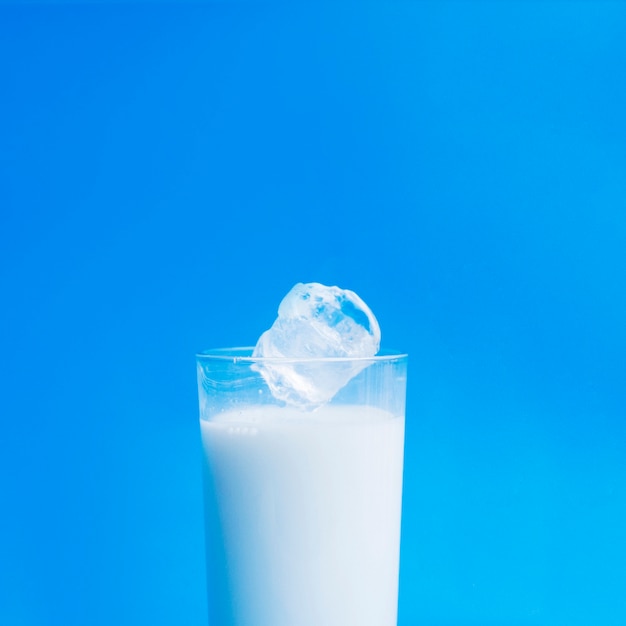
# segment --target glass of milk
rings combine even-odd
[[[201,431],[204,455],[204,480],[209,626],[397,626],[397,612],[407,355],[397,352],[362,358],[282,358],[252,357],[252,347],[205,351],[197,355]],[[281,402],[269,390],[263,373],[269,367],[322,372],[331,379],[347,369],[358,372],[331,400],[311,411]]]

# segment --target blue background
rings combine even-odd
[[[625,3],[453,2],[306,4],[225,3],[176,5],[141,3],[0,5],[0,624],[15,625],[206,624],[200,460],[194,352],[205,347],[252,344],[272,321],[280,298],[298,281],[318,281],[354,289],[369,303],[381,323],[384,347],[408,350],[410,367],[399,626],[622,626],[626,621],[626,12]]]

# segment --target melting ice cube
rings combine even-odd
[[[365,364],[353,361],[321,362],[317,359],[328,357],[363,358],[374,356],[378,351],[380,343],[380,329],[377,321],[370,309],[356,293],[333,286],[329,287],[316,283],[297,283],[280,304],[277,318],[271,328],[262,334],[253,352],[253,357],[292,358],[298,361],[268,362],[259,365],[259,369],[275,398],[304,409],[313,409],[326,403],[357,374],[362,370]]]

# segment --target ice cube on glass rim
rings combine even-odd
[[[379,351],[381,333],[377,320],[367,305],[355,292],[334,286],[326,286],[319,283],[297,283],[279,304],[278,315],[271,328],[264,332],[259,339],[253,352],[253,357],[316,359],[328,357],[363,358],[374,356]],[[364,367],[362,363],[346,361],[335,363],[302,360],[297,362],[264,363],[257,366],[275,398],[305,409],[312,409],[326,403]]]

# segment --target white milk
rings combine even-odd
[[[382,410],[348,406],[330,406],[308,415],[292,408],[262,407],[222,414],[213,421],[200,421],[205,455],[206,529],[210,626],[396,626],[404,427],[404,417],[394,417]]]

